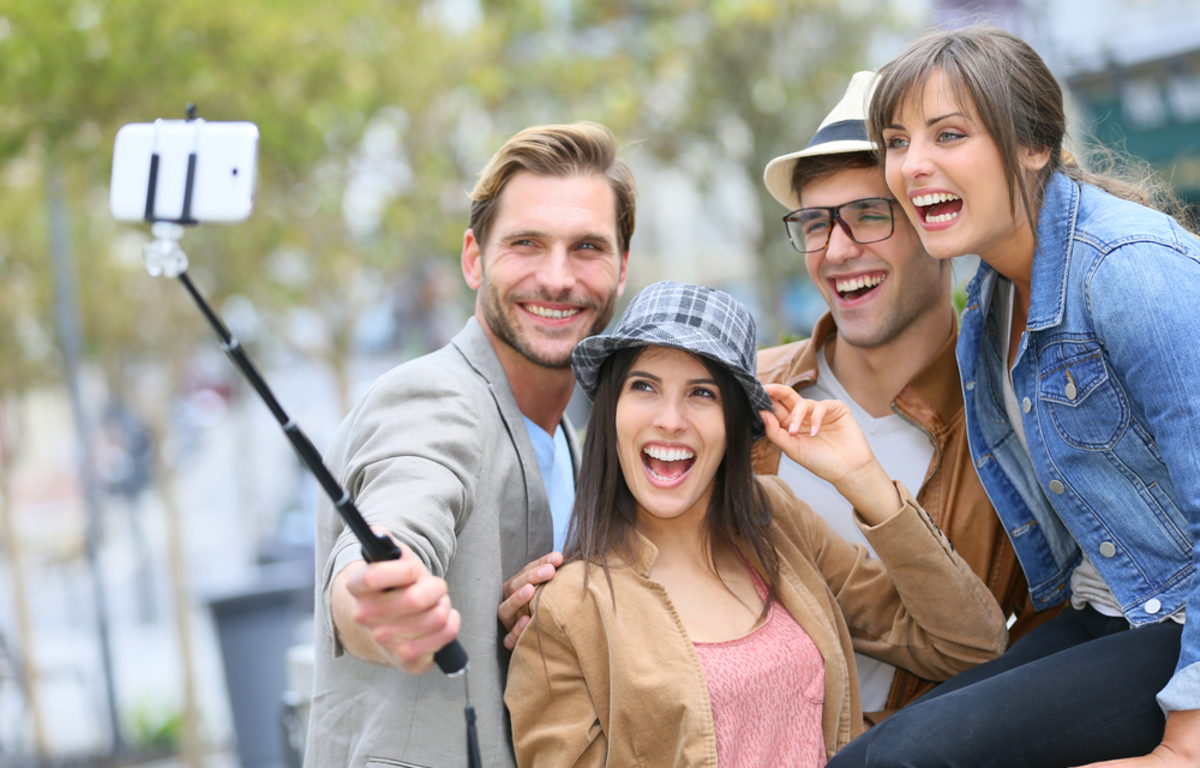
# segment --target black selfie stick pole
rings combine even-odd
[[[299,427],[284,411],[268,386],[246,354],[239,341],[233,336],[197,290],[185,271],[178,275],[179,280],[191,296],[222,342],[222,348],[259,395],[280,425],[302,460],[316,478],[334,504],[344,521],[361,543],[364,559],[370,562],[401,559],[402,551],[387,535],[374,534],[356,506],[348,491],[344,490],[325,465],[317,450]],[[453,640],[434,655],[435,661],[443,672],[449,675],[455,675],[465,672],[467,665],[467,656],[458,640]]]
[[[364,559],[369,562],[402,559],[403,552],[388,536],[374,534],[346,489],[342,487],[325,465],[319,453],[308,438],[284,410],[237,340],[195,287],[186,272],[187,261],[177,242],[183,230],[177,225],[198,223],[190,216],[197,158],[194,152],[189,156],[181,219],[169,222],[173,226],[159,230],[158,224],[164,221],[154,216],[159,156],[152,154],[144,218],[155,224],[154,233],[157,239],[151,247],[165,240],[166,249],[156,252],[162,263],[150,264],[150,255],[146,257],[152,274],[164,273],[178,278],[220,339],[223,350],[259,395],[278,422],[302,461],[313,474],[361,545]],[[467,729],[468,768],[482,768],[475,722],[475,710],[470,704],[467,680],[468,658],[461,644],[455,639],[434,654],[434,662],[448,676],[463,676],[466,696],[465,716]],[[188,120],[196,118],[194,104],[187,107]]]

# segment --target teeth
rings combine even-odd
[[[643,450],[648,456],[663,461],[669,462],[685,460],[694,458],[695,454],[689,450],[680,448],[672,449],[668,449],[657,446],[646,446]]]
[[[854,278],[843,280],[835,280],[835,288],[840,293],[846,293],[870,287],[874,287],[885,281],[886,275],[879,274]]]
[[[945,214],[925,217],[925,221],[928,223],[940,223],[950,221],[958,217],[958,211]]]
[[[553,319],[560,319],[572,316],[580,312],[582,309],[576,308],[561,310],[553,309],[533,304],[526,304],[525,307],[531,313],[544,318]]]
[[[915,206],[924,207],[930,206],[938,203],[947,202],[961,199],[957,196],[943,192],[937,192],[913,197],[912,201]]]

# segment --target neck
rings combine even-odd
[[[477,320],[487,335],[504,371],[519,409],[524,415],[548,433],[554,434],[573,393],[575,380],[571,368],[559,369],[548,368],[532,362],[502,340],[495,336],[485,320],[477,315]]]
[[[954,330],[955,318],[953,307],[946,301],[943,310],[927,312],[905,327],[901,334],[884,345],[868,348],[852,346],[838,335],[831,338],[825,346],[826,360],[837,379],[856,404],[875,417],[890,415],[892,401],[928,363],[947,341]]]
[[[653,543],[659,552],[655,567],[686,565],[690,567],[701,567],[711,569],[711,554],[704,528],[704,510],[699,514],[693,514],[694,509],[677,517],[666,519],[658,518],[638,507],[636,530]]]
[[[1034,231],[1027,220],[1021,217],[1020,224],[1012,236],[1002,247],[987,253],[980,253],[981,259],[1000,274],[1012,282],[1015,288],[1013,314],[1014,325],[1018,322],[1023,327],[1027,319],[1031,296],[1031,282],[1033,261],[1036,245],[1036,239]]]

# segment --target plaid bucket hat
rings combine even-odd
[[[649,346],[672,347],[721,363],[738,380],[748,398],[753,415],[752,432],[756,439],[766,434],[758,411],[773,409],[769,396],[756,378],[756,327],[752,316],[745,306],[725,292],[691,284],[664,281],[652,284],[637,294],[626,309],[612,333],[589,337],[579,343],[572,356],[572,366],[577,380],[589,399],[594,399],[601,366],[608,357],[619,349]]]

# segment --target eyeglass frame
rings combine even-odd
[[[894,208],[897,202],[894,198],[880,197],[868,197],[854,200],[835,206],[807,206],[791,211],[782,218],[789,241],[795,250],[803,254],[814,253],[827,249],[832,235],[832,225],[835,223],[839,225],[852,242],[862,245],[872,244],[885,241],[894,235],[896,218]],[[860,241],[855,237],[851,225],[843,219],[839,211],[846,206],[873,200],[887,201],[891,227],[887,235],[883,237],[865,242]],[[822,247],[809,250],[802,249],[793,237],[791,230],[788,224],[792,221],[791,217],[803,211],[813,211],[820,210],[828,212],[830,219],[830,230],[825,243]]]

